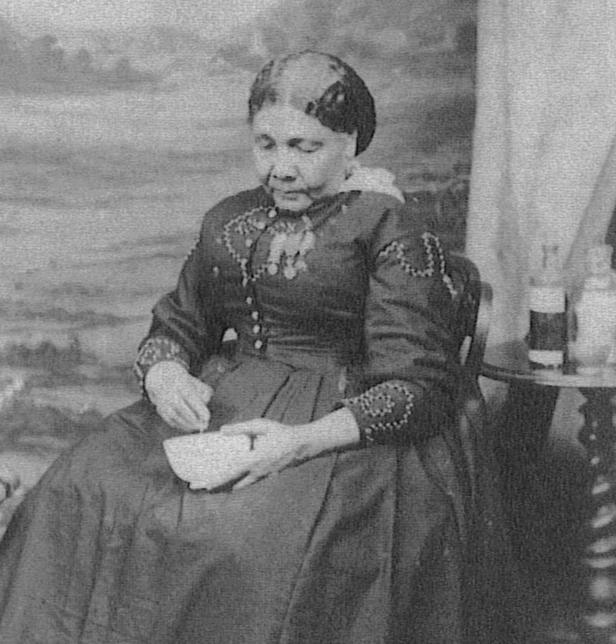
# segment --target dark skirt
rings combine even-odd
[[[238,491],[192,491],[170,471],[162,449],[162,440],[175,434],[145,400],[109,416],[106,431],[89,437],[57,460],[19,507],[0,545],[0,641],[12,644],[410,644],[458,644],[462,642],[504,642],[509,625],[504,615],[508,601],[500,599],[506,556],[487,461],[479,454],[472,430],[461,437],[455,424],[421,447],[378,446],[319,457]],[[264,416],[295,425],[327,414],[339,399],[340,368],[328,364],[300,366],[249,358],[228,366],[217,365],[205,379],[216,382],[212,428],[230,420]]]

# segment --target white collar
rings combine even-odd
[[[392,196],[404,203],[404,197],[402,192],[398,187],[394,185],[395,175],[387,169],[363,167],[358,162],[354,162],[350,170],[350,174],[342,184],[339,192],[348,192],[356,190],[377,192],[387,194]]]

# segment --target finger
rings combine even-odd
[[[220,432],[225,435],[231,436],[238,435],[242,435],[250,433],[248,429],[246,423],[237,423],[235,424],[222,425],[220,428]]]
[[[162,405],[156,408],[159,414],[167,424],[176,429],[184,431],[193,431],[196,427],[194,422],[190,422],[185,419],[181,413],[179,413],[177,408],[166,405]]]
[[[271,421],[264,419],[253,419],[253,420],[223,425],[220,430],[223,433],[229,435],[247,434],[256,435],[263,435],[267,433],[271,427]]]
[[[175,415],[164,410],[159,408],[157,410],[159,415],[163,420],[166,424],[175,429],[181,430],[185,431],[185,429],[180,421]]]
[[[210,416],[210,411],[206,403],[196,390],[188,393],[183,397],[183,402],[186,408],[186,411],[190,414],[190,418],[197,426],[206,428],[209,422]],[[185,419],[189,420],[188,414]]]
[[[202,416],[196,429],[197,429],[201,432],[203,432],[208,429],[210,421],[211,415],[209,411],[209,409],[206,410],[207,413]]]
[[[201,400],[207,405],[211,399],[213,394],[213,390],[211,386],[195,378],[195,387]]]
[[[184,425],[193,429],[197,429],[202,425],[204,420],[209,420],[209,412],[206,407],[202,412],[202,416],[197,413],[193,407],[190,398],[184,395],[184,396],[175,402],[173,406],[176,416]]]
[[[265,473],[260,472],[258,473],[254,471],[248,474],[237,483],[233,486],[233,490],[239,490],[255,483],[266,478],[278,477],[279,471],[273,471]]]

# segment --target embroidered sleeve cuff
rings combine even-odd
[[[342,403],[354,414],[359,428],[361,446],[368,446],[372,444],[388,444],[397,443],[401,441],[410,420],[414,405],[414,394],[407,383],[400,381],[388,381],[375,386],[357,396],[343,400]]]
[[[142,393],[147,399],[147,393],[145,389],[145,378],[150,368],[159,362],[171,360],[179,363],[189,370],[188,355],[176,341],[164,336],[155,336],[145,341],[141,347],[134,365],[134,370],[138,378]]]

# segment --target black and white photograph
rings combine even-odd
[[[7,644],[592,644],[616,641],[616,256],[616,9],[601,0],[339,0],[0,0],[0,643]]]

